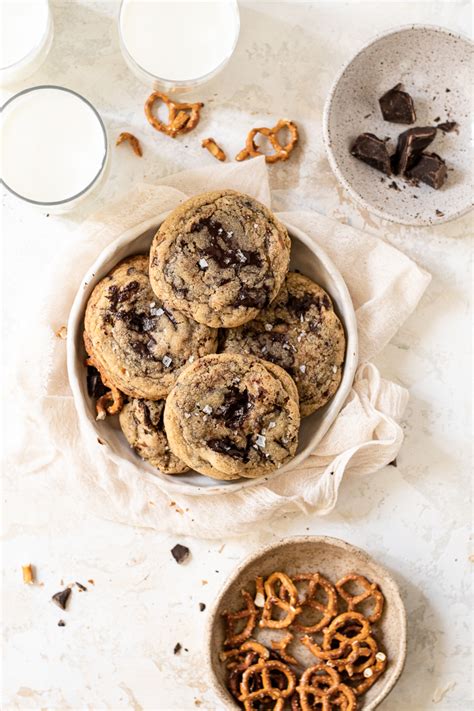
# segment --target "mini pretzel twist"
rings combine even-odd
[[[189,132],[197,126],[200,118],[200,111],[204,104],[200,102],[192,103],[175,102],[163,93],[155,91],[148,98],[145,103],[145,114],[148,121],[156,130],[160,131],[173,138],[179,134]],[[158,119],[153,113],[154,104],[159,101],[165,103],[168,108],[169,115],[167,124]]]
[[[104,420],[107,415],[114,415],[119,413],[123,407],[123,396],[120,390],[109,380],[100,363],[96,360],[92,354],[93,349],[91,340],[85,331],[83,337],[86,352],[88,356],[85,361],[85,365],[93,367],[98,371],[103,384],[109,390],[96,401],[97,420]]]
[[[366,617],[360,613],[347,611],[334,618],[328,627],[323,630],[323,647],[326,651],[331,649],[331,643],[336,634],[339,633],[339,639],[341,644],[351,644],[366,639],[370,633],[370,624]],[[344,633],[344,629],[350,627],[356,627],[357,630],[355,634],[349,637]]]
[[[224,611],[222,614],[226,623],[226,638],[223,645],[233,647],[239,645],[248,639],[251,635],[255,627],[258,613],[251,595],[245,590],[240,590],[246,605],[242,610],[235,612]],[[247,620],[242,630],[237,634],[235,630],[238,622],[242,620]]]
[[[292,578],[294,583],[309,581],[308,590],[305,597],[300,603],[302,609],[308,607],[322,613],[322,618],[316,623],[312,625],[305,625],[298,622],[294,624],[295,629],[307,633],[314,633],[319,631],[327,626],[337,613],[337,593],[335,588],[328,580],[318,573],[312,574],[301,574]],[[322,589],[326,596],[328,603],[324,604],[315,599],[318,589]]]
[[[365,669],[376,664],[376,655],[378,652],[378,646],[376,641],[373,637],[369,636],[367,638],[359,642],[352,643],[349,654],[345,657],[341,657],[332,661],[327,664],[333,666],[341,673],[344,671],[351,677],[358,674],[362,674]],[[340,641],[340,635],[336,633],[335,639]]]
[[[297,660],[287,652],[287,648],[292,641],[294,636],[291,632],[287,632],[280,640],[271,640],[271,648],[278,653],[279,657],[289,664],[298,665]]]
[[[264,582],[264,588],[266,597],[261,619],[260,626],[276,629],[282,629],[289,626],[301,611],[301,608],[297,606],[298,602],[298,595],[296,587],[291,580],[286,574],[279,572],[275,572]],[[284,611],[287,615],[282,619],[278,620],[272,619],[272,614],[274,606]],[[276,587],[279,582],[279,589],[277,594]]]
[[[273,711],[280,711],[284,708],[285,699],[292,695],[296,686],[296,678],[294,673],[283,663],[277,660],[266,661],[262,660],[256,664],[246,669],[242,677],[240,701],[244,704],[244,708],[249,711],[254,710],[254,702],[269,698],[276,701]],[[286,681],[286,687],[280,689],[281,683],[276,686],[274,685],[275,677],[275,672],[277,672],[279,677],[279,682]],[[282,674],[284,679],[280,678]]]
[[[367,619],[372,623],[376,622],[381,618],[384,605],[384,596],[376,584],[371,582],[363,576],[355,573],[349,573],[336,583],[336,587],[339,594],[347,603],[348,611],[355,611],[359,604],[371,598],[374,598],[374,610],[371,615],[367,615]],[[348,582],[353,582],[363,588],[363,592],[357,595],[353,595],[346,591],[345,586]]]
[[[229,689],[235,698],[239,700],[240,692],[240,686],[243,674],[246,669],[260,661],[264,661],[270,659],[270,653],[268,649],[254,640],[249,640],[242,644],[239,648],[220,653],[220,660],[225,663],[228,673],[227,683]]]
[[[315,707],[315,702],[321,707],[322,711],[330,711],[336,708],[342,709],[344,711],[355,711],[357,703],[355,694],[351,688],[341,682],[341,679],[337,671],[328,667],[323,664],[319,664],[307,669],[303,674],[297,689],[299,697],[299,704],[302,711],[312,711]]]
[[[299,135],[297,125],[293,122],[286,119],[281,119],[273,128],[261,127],[251,129],[247,137],[245,148],[237,154],[236,159],[238,161],[245,160],[250,157],[255,157],[261,155],[265,155],[265,161],[268,163],[274,163],[278,161],[286,161],[289,157],[299,139]],[[255,137],[259,134],[267,137],[275,152],[275,153],[268,155],[263,154],[259,149],[255,142]],[[278,135],[279,131],[286,128],[289,132],[288,142],[282,146],[278,139]]]

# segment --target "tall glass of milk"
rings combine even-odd
[[[240,23],[237,0],[122,0],[120,10],[119,25],[120,41],[123,55],[128,65],[139,78],[153,88],[165,91],[178,91],[191,89],[211,79],[221,71],[232,55],[238,41]]]
[[[0,0],[0,86],[4,86],[21,81],[29,76],[38,69],[48,54],[53,38],[53,22],[48,0]]]
[[[21,199],[54,212],[63,212],[71,209],[97,189],[105,175],[108,159],[108,143],[104,123],[94,107],[81,95],[63,87],[46,85],[31,88],[20,92],[7,101],[1,110],[0,123],[1,132],[0,151],[1,181],[7,189]]]

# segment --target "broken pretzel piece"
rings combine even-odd
[[[175,102],[163,93],[155,91],[148,98],[145,103],[145,114],[148,121],[156,130],[160,131],[173,138],[179,134],[189,132],[195,128],[199,121],[200,117],[200,109],[205,105],[201,102],[191,103],[183,103]],[[157,101],[161,101],[167,105],[169,113],[168,124],[166,124],[153,114],[153,107]]]
[[[202,147],[207,149],[217,160],[222,161],[226,161],[226,154],[213,138],[207,138],[202,141]]]
[[[238,161],[246,160],[247,158],[265,155],[265,161],[268,163],[274,163],[278,161],[286,161],[289,157],[299,139],[299,134],[297,126],[294,122],[284,119],[277,122],[275,126],[271,128],[261,127],[252,129],[247,136],[245,148],[237,154],[236,159]],[[275,152],[274,154],[266,155],[261,152],[255,142],[255,137],[259,134],[267,137]],[[282,129],[287,129],[289,133],[287,144],[281,145],[278,139],[278,134]]]
[[[143,155],[141,146],[139,140],[132,134],[128,132],[122,132],[118,137],[116,143],[116,147],[127,140],[129,142],[135,154],[140,157]]]

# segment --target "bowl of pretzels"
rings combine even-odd
[[[236,569],[215,601],[209,620],[207,634],[207,660],[212,686],[225,709],[299,711],[343,709],[347,711],[373,711],[392,689],[402,672],[406,654],[406,613],[397,585],[391,574],[362,550],[339,539],[323,536],[308,536],[286,539],[253,554]]]

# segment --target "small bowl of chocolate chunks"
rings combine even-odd
[[[428,225],[450,220],[472,209],[473,157],[470,138],[471,114],[469,67],[473,58],[473,44],[467,39],[442,28],[413,25],[384,34],[368,44],[345,66],[336,81],[327,100],[324,115],[324,137],[329,162],[337,178],[359,205],[382,218],[409,225]]]

